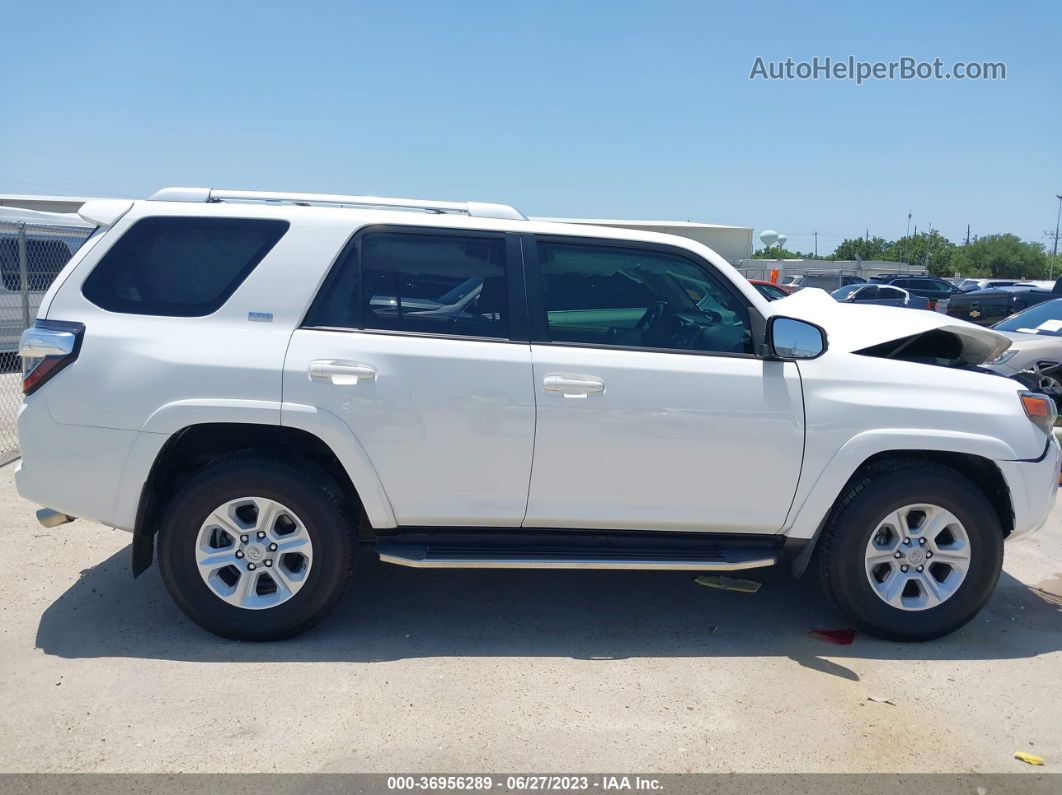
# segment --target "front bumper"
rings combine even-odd
[[[1014,529],[1006,540],[1011,541],[1028,536],[1043,526],[1054,506],[1062,465],[1062,451],[1057,440],[1052,436],[1043,457],[1036,461],[1001,461],[997,463],[1009,487],[1014,514]]]

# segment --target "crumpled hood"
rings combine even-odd
[[[940,312],[885,306],[838,302],[822,289],[807,288],[770,303],[771,314],[792,317],[814,323],[827,331],[829,347],[853,353],[880,344],[937,330],[954,334],[963,345],[961,360],[964,364],[976,365],[998,356],[1011,345],[1011,339],[1001,333],[950,317]]]

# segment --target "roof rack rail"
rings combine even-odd
[[[330,205],[368,207],[386,209],[393,208],[419,210],[431,213],[451,213],[479,217],[515,220],[527,220],[526,216],[509,205],[478,202],[455,202],[356,195],[230,190],[170,187],[162,189],[150,196],[148,200],[159,201],[200,202],[279,202],[310,206],[315,205]]]

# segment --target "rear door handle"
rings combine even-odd
[[[588,376],[557,374],[547,374],[544,378],[543,383],[545,392],[561,394],[565,398],[586,398],[593,394],[599,394],[605,392],[605,384],[603,380],[592,376]]]
[[[315,360],[310,363],[308,376],[313,380],[329,380],[336,385],[355,385],[362,381],[374,381],[376,377],[376,370],[371,366],[358,363],[329,360]]]

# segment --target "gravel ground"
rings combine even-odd
[[[0,469],[0,528],[9,542],[0,589],[0,733],[0,770],[8,772],[253,772],[741,771],[1050,772],[1062,764],[1062,510],[1034,538],[1008,546],[1005,574],[987,609],[959,634],[925,645],[899,645],[859,635],[851,646],[833,646],[808,636],[809,629],[845,626],[812,587],[769,572],[759,594],[707,590],[677,573],[415,571],[364,560],[347,597],[325,623],[301,639],[278,644],[239,644],[216,639],[191,624],[171,605],[154,568],[135,581],[129,577],[129,535],[81,521],[49,531],[36,524],[32,506],[16,496],[10,464]],[[1019,749],[1045,756],[1047,768],[1029,768],[1011,757]]]

